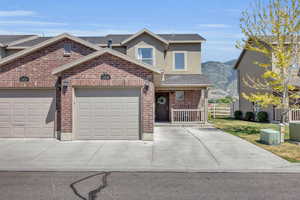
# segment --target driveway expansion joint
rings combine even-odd
[[[217,164],[219,167],[221,164],[211,151],[209,149],[201,139],[199,138],[189,130],[186,128],[183,129],[187,132],[199,142],[202,144],[206,151],[207,151]]]

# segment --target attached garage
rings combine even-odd
[[[140,139],[140,94],[141,88],[111,88],[107,89],[93,88],[81,88],[75,90],[75,113],[76,117],[74,122],[76,131],[75,135],[76,139],[98,139],[105,140],[103,139],[112,140],[136,140]]]
[[[0,138],[54,138],[55,111],[55,90],[41,89],[37,89],[33,90],[29,89],[4,89],[0,91]]]

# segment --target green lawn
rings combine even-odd
[[[275,154],[289,161],[294,162],[300,162],[300,146],[289,141],[289,137],[287,133],[285,136],[286,140],[283,144],[276,146],[272,146],[263,144],[259,142],[259,135],[260,129],[270,128],[278,130],[278,125],[265,123],[260,123],[243,121],[239,120],[229,119],[214,119],[210,121],[215,125],[215,127],[234,135],[244,139],[254,144],[274,153]]]

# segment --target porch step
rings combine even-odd
[[[192,127],[207,128],[213,128],[212,124],[208,123],[203,124],[201,123],[191,123],[187,124],[171,123],[155,123],[155,127]]]

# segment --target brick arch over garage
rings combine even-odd
[[[69,85],[68,87],[62,90],[61,95],[61,129],[62,135],[69,135],[69,137],[74,137],[74,126],[73,121],[74,115],[72,103],[74,96],[74,88],[82,87],[103,88],[140,88],[141,94],[140,103],[141,101],[141,138],[150,133],[152,138],[153,128],[154,124],[153,123],[154,118],[153,114],[154,104],[154,95],[153,72],[138,65],[108,53],[105,53],[99,56],[60,73],[62,78],[62,82],[67,81]],[[103,73],[107,73],[111,76],[111,80],[101,80],[99,76]],[[144,90],[144,85],[149,85],[148,90]]]

